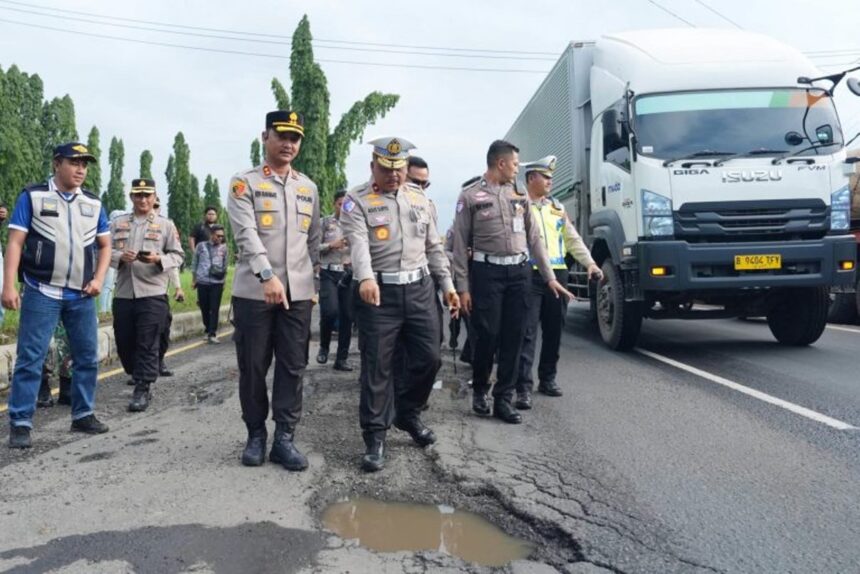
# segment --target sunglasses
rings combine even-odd
[[[421,180],[413,178],[408,178],[410,182],[424,189],[428,188],[431,184],[432,183],[428,180]]]

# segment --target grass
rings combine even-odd
[[[185,301],[180,303],[174,300],[171,292],[170,304],[173,314],[197,310],[197,290],[191,288],[192,275],[190,271],[186,270],[180,274],[181,285],[185,295]],[[19,312],[6,310],[0,334],[1,343],[9,343],[16,339],[19,323]],[[230,301],[232,290],[232,282],[234,267],[230,266],[228,270],[222,300],[222,304]],[[99,321],[100,325],[110,324],[113,316],[109,313],[99,313]]]

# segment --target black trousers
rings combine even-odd
[[[216,335],[219,322],[220,305],[224,287],[223,283],[207,284],[203,284],[197,283],[198,305],[201,311],[202,318],[207,335],[214,336]]]
[[[133,299],[113,298],[113,324],[118,353],[125,372],[131,375],[134,380],[145,382],[153,382],[157,379],[159,371],[159,361],[160,339],[169,311],[167,295],[156,296]]]
[[[307,363],[312,305],[311,301],[291,301],[289,310],[280,305],[269,305],[262,301],[232,297],[235,330],[233,338],[236,345],[239,374],[239,391],[243,420],[250,431],[264,426],[269,410],[266,377],[274,355],[275,365],[271,404],[272,418],[275,422],[284,424],[294,430],[301,418],[303,390],[303,376]]]
[[[339,272],[322,269],[320,273],[320,347],[329,350],[332,332],[336,321],[338,325],[338,345],[336,359],[341,362],[348,358],[352,333],[353,311],[353,286],[351,280],[343,282],[345,272]]]
[[[538,325],[540,325],[542,342],[538,370],[538,379],[541,384],[556,379],[560,344],[567,308],[567,301],[551,292],[542,277],[537,271],[533,271],[530,296],[531,300],[520,359],[519,374],[516,387],[517,392],[531,391],[534,387],[532,372],[535,356]],[[564,269],[556,269],[555,274],[560,283],[566,284],[568,271]]]
[[[497,382],[493,389],[493,396],[496,401],[511,401],[517,380],[519,361],[530,299],[531,269],[526,263],[514,266],[502,266],[472,261],[470,281],[473,306],[471,320],[473,383],[474,393],[486,393],[489,389],[489,379],[494,363],[494,354],[498,353]]]
[[[163,365],[165,356],[169,348],[170,338],[170,333],[173,317],[171,309],[168,304],[168,312],[166,317],[164,326],[159,337],[159,367]]]
[[[383,432],[391,426],[395,416],[406,418],[416,415],[429,397],[435,377],[441,365],[439,338],[440,329],[439,316],[435,302],[435,285],[429,276],[409,285],[380,285],[381,303],[378,307],[366,304],[358,298],[356,302],[361,352],[361,393],[359,414],[361,429],[372,432]],[[408,358],[403,379],[396,391],[393,375],[395,350],[402,343],[404,355]]]
[[[406,383],[409,358],[402,336],[396,345],[392,363],[392,368],[391,370],[396,392],[398,396],[409,391],[409,387]],[[444,343],[443,314],[443,306],[438,293],[437,287],[434,285],[434,297],[436,304],[436,310],[438,315],[439,333],[439,341],[440,345]]]

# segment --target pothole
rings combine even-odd
[[[335,503],[325,509],[322,519],[324,526],[342,538],[357,541],[363,546],[378,552],[417,551],[436,551],[455,556],[466,561],[486,566],[498,567],[513,561],[527,558],[535,548],[531,543],[511,536],[477,514],[455,509],[451,507],[378,501],[370,498],[359,497]]]

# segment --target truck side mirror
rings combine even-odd
[[[803,143],[805,139],[802,135],[795,131],[791,131],[785,134],[784,140],[788,145],[793,146],[797,146]]]
[[[860,81],[856,78],[848,78],[846,82],[849,90],[855,95],[860,96]]]

